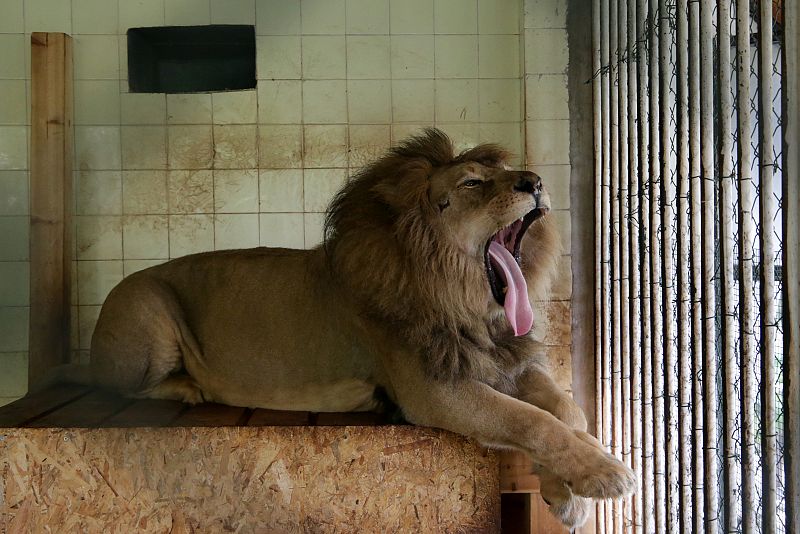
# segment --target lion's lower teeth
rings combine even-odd
[[[503,294],[507,294],[508,291],[508,287],[503,287],[502,292]]]

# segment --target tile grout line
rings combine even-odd
[[[305,161],[306,139],[305,104],[305,95],[304,91],[306,79],[305,76],[305,68],[303,58],[303,46],[304,38],[302,8],[300,8],[299,15],[300,28],[298,37],[300,45],[300,107],[300,126],[301,130],[300,143],[300,164],[301,182],[300,186],[301,190],[301,205],[303,209],[302,221],[303,227],[303,248],[307,247],[307,240],[306,238],[307,230],[305,210]]]
[[[436,43],[437,39],[436,24],[436,12],[435,5],[433,5],[432,27],[433,53],[433,73],[432,77],[433,81],[433,88],[434,92],[433,97],[433,115],[432,122],[434,127],[438,127],[437,99],[438,91],[438,83],[436,53]],[[476,11],[477,9],[477,1],[476,3]]]
[[[256,191],[257,195],[256,202],[257,209],[256,220],[256,225],[257,245],[261,246],[261,179],[261,113],[260,109],[261,101],[259,97],[260,92],[260,74],[258,71],[259,38],[257,30],[258,16],[258,2],[254,0],[253,7],[255,49],[256,83],[255,91],[256,95],[256,163],[255,167],[256,183]]]
[[[389,137],[390,146],[394,145],[393,126],[395,124],[394,109],[394,83],[393,54],[392,23],[391,25],[391,1],[387,1],[386,6],[388,11],[387,16],[388,47],[389,49],[389,100],[390,110]]]
[[[345,0],[344,3],[345,18],[344,27],[345,51],[345,118],[346,124],[344,125],[346,133],[345,137],[346,141],[345,152],[345,183],[349,179],[350,169],[351,142],[350,115],[350,91],[349,64],[348,58],[350,49],[349,40],[349,36],[347,30],[348,11],[347,6],[347,1]],[[306,243],[306,248],[309,246]]]

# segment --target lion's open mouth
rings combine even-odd
[[[533,315],[527,293],[527,284],[520,267],[520,250],[522,239],[530,225],[537,219],[545,214],[547,210],[538,208],[532,210],[521,218],[495,233],[486,245],[484,255],[485,267],[489,284],[493,297],[505,310],[507,318],[516,336],[527,333],[532,326]]]

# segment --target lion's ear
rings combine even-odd
[[[458,156],[458,159],[462,161],[474,161],[486,166],[493,167],[503,167],[511,158],[512,154],[496,144],[482,144],[465,151]]]
[[[393,176],[388,176],[374,185],[371,189],[385,203],[399,211],[403,211],[420,206],[422,202],[427,202],[428,197],[430,165],[423,162],[410,162],[394,170]]]

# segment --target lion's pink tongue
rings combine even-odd
[[[500,243],[492,241],[489,246],[489,255],[495,267],[499,267],[500,273],[507,287],[505,298],[504,307],[507,318],[516,336],[524,335],[530,331],[533,323],[533,314],[527,292],[527,285],[519,266],[510,252]]]

